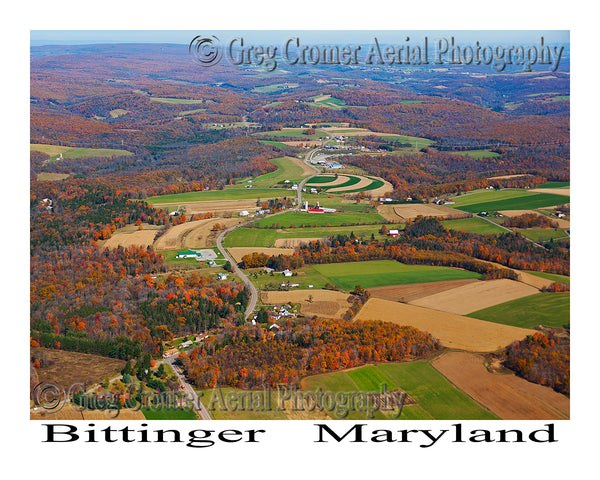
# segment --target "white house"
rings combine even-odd
[[[284,276],[289,277],[293,275],[293,272],[288,269],[286,269],[282,272]]]
[[[240,212],[240,216],[248,216],[249,214],[249,212],[245,210],[244,210]]]

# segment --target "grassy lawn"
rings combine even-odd
[[[296,192],[284,189],[250,188],[237,187],[235,188],[227,188],[223,190],[189,192],[177,194],[149,197],[146,201],[151,204],[162,203],[177,203],[240,199],[266,199],[271,198],[294,197]]]
[[[443,221],[441,222],[446,228],[455,230],[481,234],[490,234],[505,233],[505,230],[481,218],[475,217],[471,218]]]
[[[386,223],[385,219],[378,214],[370,213],[340,213],[312,214],[304,212],[288,212],[283,214],[257,221],[254,225],[259,228],[278,226],[282,228],[287,228],[293,226],[297,227],[302,226],[333,226],[356,225],[381,224]]]
[[[313,265],[316,271],[329,279],[331,283],[344,290],[351,290],[357,285],[367,288],[390,285],[399,285],[461,279],[482,278],[478,273],[453,268],[418,265],[407,265],[391,260],[344,263]]]
[[[533,209],[567,203],[570,201],[569,196],[541,193],[533,193],[523,189],[504,189],[500,190],[492,190],[454,197],[456,204],[453,208],[474,213],[485,211],[520,210]]]
[[[310,284],[315,289],[322,289],[330,280],[321,274],[311,265],[307,265],[295,271],[293,277],[284,277],[281,273],[277,274],[266,274],[263,269],[253,269],[245,271],[249,278],[256,288],[263,290],[277,290],[281,283],[298,283],[300,287],[294,287],[300,289],[308,289]]]
[[[570,313],[570,293],[540,293],[507,302],[466,315],[470,317],[502,324],[525,328],[532,328],[540,324],[545,326],[554,327],[562,327],[569,323]]]
[[[415,361],[416,362],[380,364],[373,366],[366,366],[345,372],[337,372],[312,376],[304,378],[302,382],[303,390],[315,391],[320,387],[323,391],[338,392],[380,392],[381,384],[385,384],[388,391],[400,388],[416,401],[417,405],[405,406],[399,419],[437,419],[441,420],[496,419],[497,417],[479,405],[453,386],[427,362]],[[385,418],[389,419],[394,412],[383,412],[377,412],[374,418]],[[365,414],[360,412],[353,412],[347,419],[365,419]]]

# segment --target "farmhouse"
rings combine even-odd
[[[226,280],[228,276],[228,274],[224,273],[218,273],[217,275],[217,279],[220,280]]]
[[[293,272],[288,269],[286,269],[282,272],[284,276],[289,277],[293,275]]]
[[[395,237],[399,235],[399,230],[397,229],[390,229],[388,233],[389,236]]]

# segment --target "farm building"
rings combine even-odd
[[[286,269],[282,272],[284,276],[288,277],[293,275],[293,272],[288,269]]]
[[[248,216],[249,214],[249,212],[245,210],[244,210],[240,212],[240,216]]]
[[[325,212],[322,208],[310,207],[309,206],[308,213],[319,214],[325,213]]]
[[[393,236],[394,237],[399,235],[399,230],[397,229],[390,229],[388,233],[389,236]]]
[[[226,280],[228,276],[228,274],[224,273],[218,273],[217,275],[217,279],[220,280]]]
[[[186,251],[184,251],[178,252],[178,253],[175,258],[197,258],[198,255],[196,251],[190,250]]]

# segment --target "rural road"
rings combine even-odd
[[[175,356],[171,356],[161,361],[169,365],[183,387],[187,395],[192,399],[194,410],[199,413],[202,420],[213,420],[209,412],[199,398],[199,397],[193,388],[187,381],[179,366],[174,363],[178,357]]]
[[[250,299],[245,312],[245,319],[247,320],[253,312],[258,301],[258,291],[249,279],[246,274],[242,271],[223,245],[223,241],[227,235],[236,229],[247,225],[255,221],[254,219],[235,225],[221,232],[217,238],[216,245],[218,249],[230,264],[235,274],[239,276],[250,292]],[[319,173],[315,168],[315,174],[305,177],[298,186],[297,199],[297,204],[294,210],[299,211],[302,205],[302,189],[308,180]],[[308,162],[320,148],[315,148],[306,155],[304,162],[314,169]],[[288,212],[289,210],[285,210],[267,215],[261,218],[268,218]]]

